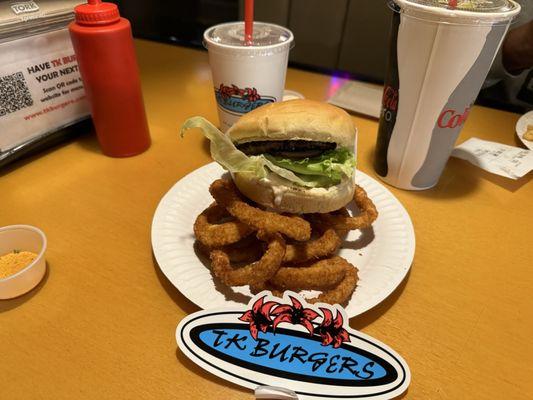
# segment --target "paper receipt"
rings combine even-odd
[[[452,156],[469,161],[470,163],[479,167],[491,173],[513,179],[518,179],[524,176],[533,169],[533,151],[494,142],[482,140],[477,138],[471,138],[456,147],[452,152]]]

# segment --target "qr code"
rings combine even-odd
[[[0,77],[0,117],[19,110],[33,105],[33,100],[29,91],[26,81],[22,72],[17,72],[13,74]]]

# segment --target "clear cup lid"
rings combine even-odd
[[[278,25],[259,22],[254,22],[253,29],[252,45],[247,47],[260,47],[280,45],[286,43],[290,43],[293,39],[293,35],[291,31]],[[214,26],[208,29],[204,35],[204,39],[208,42],[229,46],[245,46],[244,41],[244,22],[233,22]]]
[[[485,13],[492,13],[496,12],[498,13],[511,11],[517,8],[517,3],[507,0],[403,0],[402,3],[412,4],[416,4],[424,6],[442,8],[452,10],[456,10]]]

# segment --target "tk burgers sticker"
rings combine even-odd
[[[295,293],[285,292],[283,300],[273,296],[268,292],[262,292],[254,297],[247,308],[239,309],[204,310],[194,313],[183,319],[177,327],[176,336],[178,346],[185,355],[202,368],[226,380],[253,390],[260,386],[276,386],[294,391],[300,399],[385,399],[394,398],[406,390],[410,382],[410,371],[405,361],[389,347],[370,337],[349,327],[345,312],[341,307],[324,304],[307,304],[304,299]]]

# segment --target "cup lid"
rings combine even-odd
[[[407,5],[419,5],[444,9],[484,13],[503,13],[515,10],[519,6],[516,2],[507,0],[402,0],[398,2]]]
[[[208,43],[214,43],[227,46],[258,47],[273,46],[291,42],[294,39],[291,31],[278,25],[259,22],[254,22],[253,29],[252,46],[245,46],[244,41],[244,22],[235,22],[217,25],[208,29],[203,36]]]

